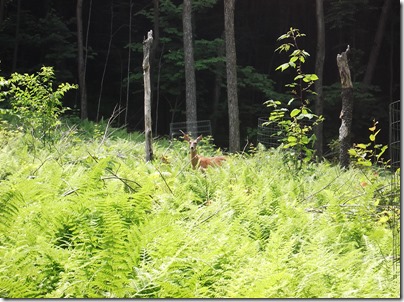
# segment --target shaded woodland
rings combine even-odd
[[[129,131],[144,130],[143,110],[144,96],[142,63],[143,59],[142,44],[149,30],[153,30],[154,40],[151,57],[152,107],[153,135],[168,135],[170,122],[186,121],[186,96],[183,31],[183,1],[177,0],[83,0],[82,5],[82,41],[87,105],[86,114],[80,116],[92,120],[108,119],[117,105],[125,109],[115,121],[120,125],[126,125]],[[338,138],[339,116],[341,109],[341,89],[336,57],[350,45],[351,50],[349,60],[354,91],[354,102],[351,139],[355,142],[367,141],[368,131],[373,119],[377,119],[382,130],[380,135],[381,143],[388,143],[388,111],[390,103],[400,98],[400,2],[391,0],[324,0],[325,41],[323,75],[322,79],[324,128],[322,144],[327,151],[329,143]],[[318,53],[317,40],[316,1],[299,0],[283,1],[253,0],[236,0],[234,12],[234,27],[237,58],[237,84],[241,147],[245,145],[247,137],[251,143],[256,139],[257,118],[269,116],[269,109],[262,103],[273,98],[289,100],[285,86],[290,80],[291,74],[274,70],[286,59],[274,51],[279,45],[277,38],[291,27],[298,28],[307,35],[301,42],[301,47],[311,55],[304,68],[311,73],[315,73],[315,64]],[[54,66],[58,82],[82,83],[79,76],[77,1],[45,0],[0,0],[0,74],[8,77],[12,72],[31,73],[38,71],[41,66]],[[228,147],[228,110],[227,106],[224,2],[219,0],[192,0],[192,7],[192,32],[198,120],[211,119],[214,140],[219,146]],[[72,108],[71,114],[82,114],[80,89],[67,94],[63,104]]]

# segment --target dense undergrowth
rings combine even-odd
[[[0,130],[0,297],[15,298],[105,298],[109,297],[126,298],[158,297],[187,298],[259,297],[272,298],[309,298],[322,297],[345,298],[398,298],[400,294],[399,265],[393,266],[393,239],[391,225],[378,208],[390,187],[391,175],[371,169],[342,169],[329,163],[309,163],[297,172],[285,162],[281,150],[256,150],[249,154],[231,155],[221,168],[209,168],[205,173],[191,169],[185,142],[160,139],[154,141],[155,161],[145,163],[143,135],[110,128],[105,132],[105,124],[82,123],[78,125],[63,123],[48,143],[17,131]],[[216,152],[213,146],[205,141],[198,152],[209,156]]]

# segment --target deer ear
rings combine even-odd
[[[190,139],[188,135],[189,134],[184,133],[182,130],[178,130],[183,134],[183,139],[187,141],[190,141]]]
[[[202,139],[202,135],[201,135],[197,137],[197,142],[198,142]]]

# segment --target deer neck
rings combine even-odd
[[[195,169],[198,164],[199,158],[199,157],[196,150],[191,150],[191,159],[192,167]]]

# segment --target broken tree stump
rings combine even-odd
[[[350,46],[348,44],[346,51],[341,53],[342,54],[337,54],[337,63],[339,71],[341,84],[341,89],[342,107],[340,115],[341,125],[339,131],[339,139],[340,147],[339,158],[340,166],[343,168],[348,168],[349,166],[350,160],[348,151],[351,146],[351,129],[352,123],[353,101],[353,88],[347,55],[350,50]]]
[[[145,143],[146,161],[150,161],[153,159],[152,138],[152,130],[151,107],[151,95],[150,72],[150,51],[153,40],[152,34],[152,30],[149,30],[147,38],[143,42],[143,62],[142,64],[144,80],[144,110],[145,132]]]

